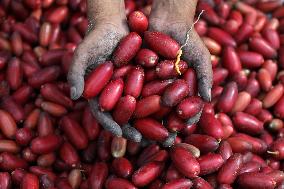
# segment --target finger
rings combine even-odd
[[[198,113],[194,116],[187,120],[186,123],[187,125],[191,125],[196,124],[199,120],[202,114],[203,108],[202,108],[199,113]]]
[[[177,134],[176,132],[172,133],[169,133],[169,134],[168,138],[164,141],[162,143],[163,147],[171,147],[173,145],[176,138]]]
[[[189,38],[189,42],[187,46],[183,49],[183,59],[192,65],[196,72],[198,83],[198,90],[200,95],[203,99],[207,101],[211,101],[211,95],[212,81],[213,75],[211,62],[210,58],[210,54],[208,50],[201,39],[195,31],[193,30],[190,35]]]
[[[68,75],[67,78],[70,85],[70,95],[73,100],[75,100],[79,98],[82,94],[84,89],[84,78],[85,72],[87,68],[88,64],[88,56],[86,52],[83,48],[79,46],[75,51],[71,65],[69,69]]]
[[[142,139],[140,143],[140,146],[143,148],[148,146],[152,144],[155,144],[155,142],[150,140],[143,137],[142,138]]]
[[[141,142],[142,138],[142,136],[140,132],[138,131],[133,127],[128,124],[127,124],[123,126],[122,129],[123,137],[125,137],[125,138],[134,142]]]
[[[98,100],[99,99],[95,98],[91,100],[89,100],[90,107],[94,116],[97,120],[102,126],[104,129],[112,133],[113,135],[118,136],[122,136],[122,130],[119,125],[115,122],[110,114],[111,113],[105,112],[100,111]]]

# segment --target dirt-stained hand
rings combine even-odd
[[[169,0],[163,1],[154,1],[151,14],[149,19],[149,30],[155,31],[159,31],[165,33],[169,35],[180,43],[181,45],[185,43],[187,31],[191,28],[192,24],[193,24],[197,0],[188,1],[184,0],[177,1]],[[197,75],[198,83],[198,90],[200,95],[205,101],[211,101],[212,76],[213,77],[211,62],[210,58],[210,54],[208,50],[199,36],[193,28],[189,33],[189,38],[188,43],[183,49],[182,59],[186,61],[189,65],[195,69]]]

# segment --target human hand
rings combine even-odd
[[[101,1],[96,1],[90,0],[88,2],[88,6],[89,14],[88,12],[89,26],[88,31],[84,39],[75,50],[73,60],[68,75],[68,80],[71,87],[71,98],[75,100],[79,98],[82,94],[84,89],[84,79],[88,72],[107,60],[109,60],[111,55],[121,39],[129,33],[128,26],[127,26],[125,14],[121,14],[124,10],[124,1],[108,1],[108,3]],[[117,136],[123,136],[139,143],[142,137],[140,133],[128,125],[120,127],[112,118],[108,112],[102,112],[99,108],[97,97],[89,100],[89,104],[91,107],[93,114],[99,123],[108,131]]]
[[[75,52],[73,62],[69,71],[68,80],[71,86],[71,95],[72,99],[77,99],[82,95],[84,88],[84,77],[88,69],[93,69],[98,65],[108,59],[109,59],[113,51],[121,39],[129,33],[128,30],[125,17],[122,20],[121,17],[109,17],[106,19],[100,19],[100,21],[91,23],[88,33],[81,44],[78,47]],[[210,59],[210,54],[200,39],[195,32],[191,35],[192,39],[191,42],[197,39],[198,44],[191,47],[190,44],[183,49],[185,54],[183,58],[188,62],[195,62],[194,67],[197,71],[197,75],[199,79],[199,91],[201,95],[205,100],[209,101],[212,93],[210,92],[212,79],[212,73]],[[183,38],[185,35],[188,28],[192,22],[194,14],[192,12],[190,19],[180,19],[179,16],[173,16],[170,22],[163,15],[163,13],[153,11],[150,18],[150,29],[152,30],[164,32],[170,35],[180,43],[184,42]],[[100,111],[97,98],[88,101],[91,107],[94,115],[103,127],[117,136],[123,136],[131,140],[138,142],[141,140],[142,136],[136,129],[128,125],[123,126],[122,128],[114,121],[109,113]],[[194,57],[196,53],[201,53],[209,57],[195,59]],[[197,118],[188,119],[188,123],[192,123],[199,119],[198,115]],[[162,17],[156,17],[155,13],[157,13]],[[174,135],[168,138],[172,140]],[[194,51],[189,52],[192,47]],[[170,142],[165,141],[166,145]],[[170,23],[174,23],[174,25],[169,25]],[[164,23],[168,23],[167,27]],[[208,60],[210,66],[208,68]],[[193,6],[195,11],[195,6]],[[208,75],[206,75],[206,70]]]
[[[187,31],[192,27],[192,29],[189,34],[188,44],[182,48],[183,53],[181,58],[186,61],[189,65],[195,69],[197,75],[198,83],[198,90],[200,95],[205,101],[211,101],[212,76],[213,77],[211,62],[210,58],[210,54],[208,50],[201,39],[196,32],[192,26],[196,8],[197,0],[188,1],[186,0],[165,0],[163,1],[154,1],[153,4],[151,14],[149,20],[149,30],[153,31],[157,31],[165,33],[169,35],[180,43],[180,45],[184,44],[186,40]]]
[[[126,20],[122,20],[118,21],[114,20],[112,21],[106,21],[91,25],[87,34],[84,39],[79,45],[76,49],[73,57],[73,61],[69,70],[68,76],[68,80],[71,86],[71,98],[75,100],[79,98],[82,94],[84,89],[84,78],[88,71],[93,69],[102,63],[109,59],[113,51],[116,47],[120,40],[129,33],[127,25]]]

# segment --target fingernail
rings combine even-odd
[[[207,87],[202,87],[199,92],[199,93],[204,100],[208,102],[212,101],[211,100],[211,88]]]
[[[210,102],[211,100],[211,88],[209,88],[207,92],[207,101]]]
[[[76,92],[76,88],[75,87],[71,87],[70,92],[70,96],[72,100],[77,100],[78,99],[77,95],[78,96]]]

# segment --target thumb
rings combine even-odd
[[[67,78],[70,85],[70,95],[73,100],[79,99],[82,94],[84,89],[84,77],[88,64],[88,57],[86,53],[81,49],[83,48],[78,47],[75,51],[72,62],[70,66]]]
[[[89,101],[89,102],[92,112],[94,116],[103,128],[108,131],[112,133],[113,135],[118,136],[122,136],[122,130],[120,126],[114,121],[110,113],[108,112],[104,112],[100,111],[99,107],[98,98],[94,98],[90,100]]]

